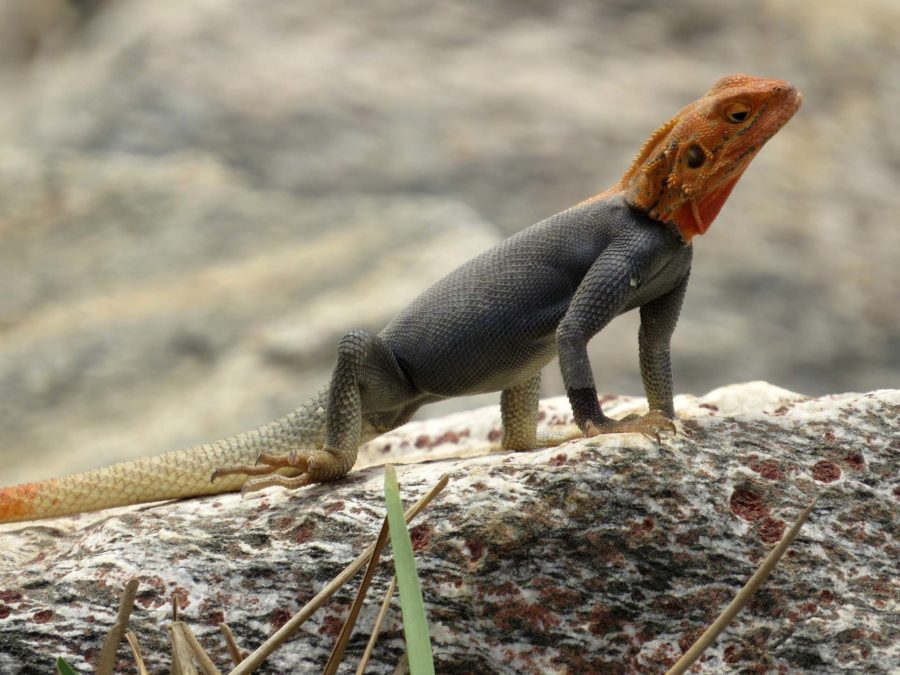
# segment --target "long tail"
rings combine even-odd
[[[254,430],[216,442],[54,479],[0,488],[0,523],[39,519],[132,504],[238,491],[248,478],[238,475],[229,475],[210,481],[214,469],[237,464],[252,464],[260,452],[281,453],[296,448],[322,447],[324,442],[327,390],[322,390],[305,405],[281,419]]]

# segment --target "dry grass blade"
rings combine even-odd
[[[138,671],[139,675],[149,675],[142,656],[137,636],[133,631],[130,630],[126,632],[125,640],[126,639],[132,651]]]
[[[113,675],[118,647],[126,633],[128,620],[132,610],[139,583],[138,578],[131,578],[126,585],[119,606],[116,622],[107,635],[101,650],[96,671],[97,675]]]
[[[409,666],[409,660],[408,653],[404,653],[400,658],[394,672],[394,675],[408,675],[410,671]]]
[[[236,666],[245,658],[245,653],[242,652],[238,646],[228,625],[222,622],[219,627],[224,637],[229,654],[233,664]]]
[[[666,675],[682,675],[715,640],[750,599],[774,568],[795,538],[804,524],[818,500],[818,495],[801,513],[779,543],[764,560],[757,570],[726,608],[682,657],[667,671]]]
[[[357,620],[361,607],[373,578],[382,552],[388,540],[389,531],[387,518],[385,518],[365,573],[337,641],[334,646],[324,670],[324,675],[335,675]]]
[[[309,603],[290,619],[275,633],[231,671],[231,675],[247,675],[256,669],[314,613],[324,603],[365,565],[371,557],[375,547],[374,542],[312,599]],[[405,519],[407,524],[439,494],[447,484],[449,478],[445,473],[431,490],[406,512]]]
[[[194,665],[192,655],[192,651],[187,639],[179,627],[179,623],[174,623],[167,626],[172,648],[172,671],[173,675],[200,675]]]
[[[196,637],[186,623],[180,622],[175,625],[181,630],[190,647],[197,662],[205,675],[222,675],[218,669],[200,644]]]
[[[394,576],[391,580],[385,595],[380,609],[373,626],[371,635],[356,672],[356,675],[362,675],[367,664],[370,658],[375,645],[388,609],[396,588],[396,577]]]

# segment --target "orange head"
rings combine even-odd
[[[803,97],[786,81],[735,74],[720,78],[704,96],[687,106],[651,136],[617,187],[623,191],[628,204],[657,220],[676,224],[685,242],[709,228],[740,176],[763,145],[790,119],[800,106]]]

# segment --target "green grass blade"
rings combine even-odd
[[[385,496],[396,575],[399,591],[404,631],[409,660],[410,675],[431,675],[435,673],[428,626],[410,538],[403,512],[396,472],[393,466],[385,465]]]
[[[77,675],[75,670],[61,657],[58,657],[56,663],[56,667],[58,675]]]

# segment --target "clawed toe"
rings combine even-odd
[[[639,433],[649,439],[658,443],[661,441],[660,432],[676,433],[676,427],[673,421],[657,410],[653,410],[645,415],[641,416],[635,414],[629,415],[620,420],[611,420],[607,423],[599,426],[591,422],[586,423],[585,436],[592,437],[600,434],[621,433]]]
[[[259,478],[249,480],[241,487],[241,496],[245,497],[249,494],[271,486],[277,486],[289,489],[297,489],[313,483],[314,481],[309,474],[305,473],[294,477],[289,477],[278,474],[274,474]]]

